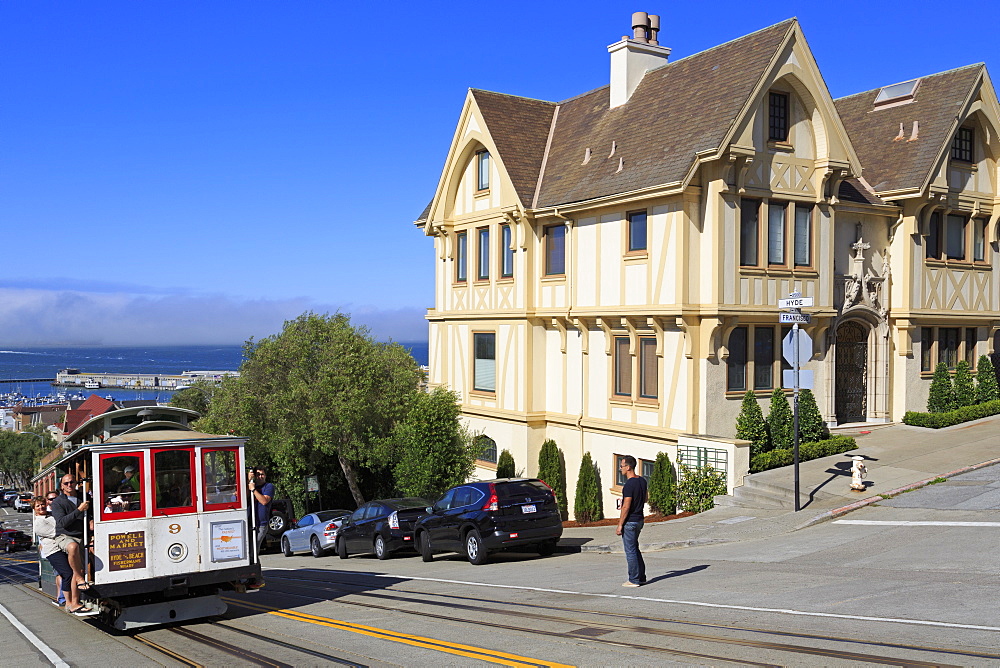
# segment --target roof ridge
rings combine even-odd
[[[866,94],[897,84],[917,80],[921,80],[941,76],[958,72],[962,70],[978,67],[984,67],[987,65],[983,62],[980,62],[954,68],[947,70],[926,75],[919,76],[893,83],[887,84],[863,91],[837,98],[834,101],[841,100]]]
[[[650,72],[665,67],[682,62],[688,59],[696,57],[733,44],[785,24],[798,23],[797,17],[790,17],[790,18],[741,36],[703,50],[683,57],[675,61],[666,63],[666,64],[650,70]]]
[[[476,92],[480,92],[525,100],[542,103],[555,106],[560,103],[540,99],[500,92],[496,91],[492,91],[485,89],[470,87],[469,90],[474,93]]]

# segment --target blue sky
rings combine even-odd
[[[0,217],[6,241],[0,273],[0,345],[232,343],[277,332],[282,322],[306,310],[349,312],[380,336],[409,341],[427,338],[423,313],[433,300],[433,244],[411,224],[433,193],[468,86],[557,101],[606,84],[609,45],[627,33],[632,10],[661,14],[660,43],[672,48],[674,60],[797,15],[834,98],[979,61],[1000,73],[1000,45],[978,26],[997,27],[998,4],[971,0],[956,6],[915,2],[712,3],[630,2],[379,3],[176,0],[111,1],[1,0],[0,5]]]

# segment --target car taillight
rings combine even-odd
[[[325,527],[325,531],[329,532],[334,531],[336,531],[338,527],[337,526],[336,522],[331,522]]]
[[[490,496],[488,500],[481,510],[488,511],[498,511],[498,498],[496,492],[494,483],[490,483]]]
[[[390,528],[395,529],[399,529],[398,512],[393,512],[389,517],[389,522]]]

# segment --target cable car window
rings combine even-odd
[[[213,510],[240,507],[240,487],[237,483],[238,479],[237,473],[238,469],[237,454],[236,449],[215,449],[202,451],[202,470],[206,510]]]
[[[169,514],[194,511],[193,490],[193,451],[185,449],[154,450],[153,457],[155,510],[157,514]]]
[[[145,479],[142,458],[140,454],[102,455],[100,462],[101,478],[101,519],[123,519],[144,516],[143,483]]]

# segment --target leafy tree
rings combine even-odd
[[[939,362],[935,369],[930,387],[927,408],[930,413],[946,412],[955,408],[955,400],[954,391],[950,374],[947,366],[945,362]]]
[[[193,410],[202,415],[206,414],[214,394],[218,387],[215,382],[205,379],[198,379],[191,386],[175,392],[168,404],[171,406]]]
[[[409,411],[403,420],[395,426],[392,439],[395,453],[393,459],[396,484],[402,495],[434,499],[452,486],[466,481],[473,470],[477,453],[473,438],[460,422],[460,409],[457,394],[439,386],[429,393],[418,392],[411,397]]]
[[[970,366],[967,361],[962,360],[957,363],[953,383],[953,389],[955,400],[955,404],[954,408],[958,408],[975,404],[976,402],[976,392],[973,379],[971,373]]]
[[[295,499],[305,498],[299,482],[307,472],[332,459],[340,468],[355,504],[364,503],[366,495],[360,483],[370,479],[384,478],[385,462],[390,461],[393,430],[408,414],[422,373],[413,358],[400,344],[376,342],[366,327],[352,325],[347,314],[320,315],[309,312],[285,323],[281,333],[246,343],[239,378],[225,378],[213,397],[207,415],[198,423],[199,428],[216,433],[237,433],[248,438],[249,461],[270,464],[284,484],[278,486]]]
[[[989,356],[983,354],[978,360],[977,367],[976,390],[976,399],[977,403],[983,403],[995,400],[1000,399],[1000,387],[998,384],[996,370]]]
[[[653,472],[649,482],[648,491],[648,502],[653,510],[664,515],[671,515],[676,513],[676,472],[666,453],[658,452]]]
[[[566,481],[565,460],[555,441],[548,438],[543,444],[539,453],[538,466],[538,477],[554,490],[562,518],[566,519],[568,511]]]
[[[692,467],[680,463],[681,480],[678,485],[677,496],[678,506],[684,510],[697,513],[710,509],[714,506],[714,496],[727,493],[724,474],[707,465]]]
[[[780,388],[775,388],[772,393],[770,401],[769,413],[766,420],[769,438],[769,445],[768,450],[789,448],[793,447],[793,414],[784,390]]]
[[[819,442],[829,437],[829,431],[818,408],[814,394],[808,389],[801,389],[799,396],[799,426],[801,442]]]
[[[497,469],[497,478],[511,478],[516,477],[515,467],[515,463],[511,453],[505,449],[501,451],[501,452],[498,458]]]
[[[26,490],[30,485],[30,480],[37,471],[42,455],[50,451],[54,447],[55,443],[43,425],[28,427],[24,433],[8,431],[0,431],[0,472],[4,480],[14,485],[19,489]]]
[[[577,522],[586,523],[604,519],[602,499],[602,494],[598,479],[598,472],[589,452],[583,455],[577,484],[574,505],[574,515]]]
[[[743,398],[741,408],[736,424],[736,438],[751,441],[751,457],[768,449],[769,442],[767,428],[762,411],[753,391],[748,389]]]

